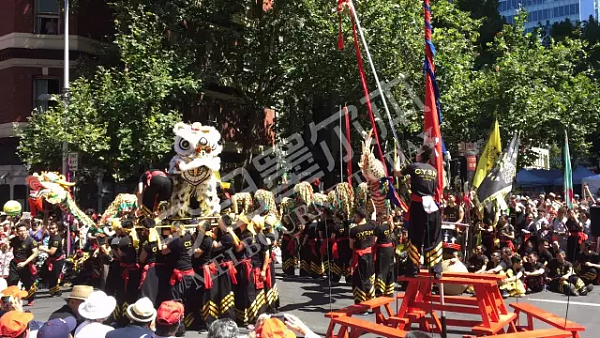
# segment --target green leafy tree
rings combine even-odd
[[[109,68],[99,67],[91,78],[78,78],[71,86],[68,109],[62,103],[46,111],[34,111],[27,126],[20,132],[21,141],[18,152],[27,164],[60,169],[62,142],[69,142],[70,150],[80,152],[82,160],[80,166],[89,171],[104,170],[120,181],[136,175],[146,167],[165,163],[172,144],[172,125],[181,119],[179,109],[183,100],[198,92],[199,82],[185,68],[188,62],[173,51],[163,47],[164,27],[155,15],[133,8],[129,13],[128,25],[124,27],[117,22],[118,31],[115,42],[119,49],[121,65]]]
[[[454,107],[445,122],[453,128],[444,129],[448,138],[477,140],[486,136],[482,132],[486,126],[491,126],[494,119],[498,118],[503,139],[508,141],[510,133],[522,129],[522,144],[524,149],[539,145],[561,143],[565,130],[569,131],[569,140],[573,154],[586,154],[589,144],[585,138],[597,128],[597,122],[600,115],[597,81],[592,78],[592,71],[589,67],[581,70],[579,61],[585,59],[587,43],[581,40],[566,38],[560,42],[551,41],[546,46],[536,32],[525,34],[523,25],[526,13],[522,12],[515,18],[515,25],[506,25],[491,46],[491,51],[499,55],[493,65],[480,71],[464,74],[470,78],[470,82],[463,92],[446,94],[447,105]]]

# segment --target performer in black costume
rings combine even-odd
[[[374,256],[376,280],[375,281],[375,292],[377,296],[393,296],[396,283],[396,277],[394,257],[395,255],[395,247],[393,237],[393,223],[386,221],[376,227],[375,231],[376,241],[373,254]]]
[[[185,315],[183,321],[185,325],[181,325],[178,334],[183,334],[186,328],[190,328],[194,323],[194,297],[196,290],[196,284],[193,267],[191,261],[191,251],[193,247],[193,243],[191,235],[186,231],[184,227],[174,229],[176,232],[167,244],[163,246],[161,253],[167,256],[167,267],[173,270],[169,281],[171,292],[171,299],[183,303],[185,310]]]
[[[342,276],[346,277],[346,284],[351,273],[350,264],[352,253],[350,249],[348,232],[348,224],[342,220],[346,217],[335,216],[333,220],[333,227],[331,232],[334,242],[331,249],[332,258],[331,271],[331,281],[334,283],[338,283]]]
[[[432,149],[424,144],[417,154],[416,163],[411,163],[403,169],[395,172],[397,176],[409,175],[411,182],[411,205],[409,211],[409,219],[408,266],[406,272],[408,276],[415,276],[419,271],[422,246],[425,257],[425,265],[428,266],[437,279],[442,276],[442,268],[441,264],[443,247],[442,243],[441,220],[440,211],[433,199],[437,182],[437,177],[438,173],[434,167],[428,163],[432,153]]]
[[[351,265],[353,270],[353,278],[352,276],[354,302],[357,304],[375,297],[375,290],[374,286],[375,278],[375,273],[373,261],[372,247],[375,241],[375,224],[366,220],[366,211],[360,206],[355,212],[355,221],[357,225],[350,230],[350,247],[353,252],[353,256]]]
[[[218,271],[216,265],[212,260],[213,244],[213,234],[210,222],[205,222],[200,225],[196,236],[203,236],[195,241],[200,243],[194,251],[194,255],[192,261],[196,274],[202,277],[195,294],[196,300],[195,302],[196,306],[195,322],[200,331],[206,331],[212,322],[218,319],[220,310],[218,305],[215,301],[217,300],[218,292],[217,287],[214,286],[214,281],[216,281]]]
[[[267,312],[272,313],[278,313],[279,303],[280,305],[278,288],[276,284],[275,261],[275,254],[273,250],[277,243],[277,237],[273,227],[276,220],[273,216],[267,216],[265,219],[265,226],[263,230],[263,233],[267,240],[268,258],[268,272],[265,279],[265,295]]]
[[[254,234],[249,230],[250,224],[250,220],[244,215],[238,217],[238,226],[235,230],[235,235],[241,240],[234,247],[234,251],[237,273],[237,283],[234,287],[235,291],[235,304],[236,320],[239,326],[247,326],[255,321],[256,318],[252,315],[252,306],[255,302],[256,298],[256,291],[254,283],[252,263],[247,253],[252,253],[249,248],[254,242]]]
[[[29,306],[33,305],[37,286],[35,282],[37,274],[37,268],[33,262],[38,255],[37,242],[30,236],[27,226],[24,222],[19,222],[16,226],[17,236],[10,240],[10,245],[13,249],[14,258],[10,261],[9,274],[7,280],[7,286],[18,285],[19,279],[22,283],[24,288],[28,290],[28,294],[26,298]]]
[[[140,298],[147,297],[152,301],[155,307],[159,307],[158,298],[160,283],[156,268],[156,257],[158,253],[159,243],[160,239],[159,239],[155,229],[155,221],[151,218],[144,218],[140,220],[140,225],[144,227],[139,254],[139,262],[142,267],[139,287],[140,291]]]
[[[163,170],[151,169],[142,174],[139,180],[137,194],[141,203],[140,207],[143,213],[150,216],[161,202],[170,200],[173,188],[173,184],[171,180]]]
[[[234,251],[234,247],[239,241],[231,229],[232,221],[231,217],[227,215],[222,215],[219,221],[219,227],[217,237],[213,244],[213,256],[219,265],[219,274],[216,283],[216,287],[218,291],[217,298],[215,302],[219,308],[219,317],[235,320],[235,298],[234,287],[237,286],[237,271],[233,260],[235,259]]]
[[[284,233],[281,240],[282,266],[283,274],[286,276],[295,276],[295,268],[298,264],[299,261],[298,256],[298,238],[299,234],[297,235],[293,233]],[[291,219],[288,215],[284,216],[282,221],[284,226],[289,232],[293,227]]]
[[[138,254],[137,249],[138,245],[136,236],[128,234],[119,239],[120,264],[121,272],[121,283],[123,283],[123,289],[116,294],[117,306],[121,307],[121,313],[125,314],[129,305],[134,303],[138,300],[141,271],[138,263],[137,254]],[[123,223],[123,229],[129,229],[130,233],[135,231],[132,220],[125,220]],[[120,324],[122,326],[129,324],[129,318],[126,316],[122,316]]]
[[[47,248],[42,246],[38,248],[39,250],[47,253],[48,257],[45,263],[46,268],[48,272],[48,284],[50,296],[61,296],[60,282],[62,277],[62,272],[65,261],[65,256],[63,250],[62,238],[58,233],[58,227],[56,222],[51,222],[48,227],[48,231],[50,236]]]

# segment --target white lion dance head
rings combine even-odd
[[[218,173],[220,166],[220,160],[219,155],[223,149],[219,142],[222,136],[214,127],[203,125],[197,121],[191,124],[180,122],[174,126],[173,131],[175,135],[174,149],[177,154],[170,161],[170,174],[180,174],[176,179],[176,184],[171,206],[178,206],[178,215],[182,217],[189,216],[190,198],[197,198],[203,214],[212,214],[219,213],[220,207],[216,189]]]

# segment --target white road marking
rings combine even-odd
[[[540,299],[531,298],[527,298],[526,301],[546,302],[549,303],[567,304],[567,301],[558,300]],[[596,307],[600,307],[600,304],[594,303],[579,302],[575,301],[570,301],[569,304],[578,305],[589,306]]]

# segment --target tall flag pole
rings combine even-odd
[[[424,71],[425,77],[424,124],[424,132],[425,138],[424,142],[435,150],[430,162],[438,172],[438,178],[434,198],[437,203],[441,203],[441,198],[443,193],[444,183],[443,172],[444,174],[443,159],[443,154],[440,124],[441,117],[439,113],[439,92],[436,81],[435,74],[435,68],[433,60],[435,55],[435,48],[432,42],[431,37],[432,33],[430,0],[424,0],[424,11],[425,51]]]
[[[573,197],[574,199],[572,176],[572,170],[570,156],[569,148],[567,131],[565,129],[565,135],[564,158],[564,196],[567,207],[570,211],[573,207]]]

